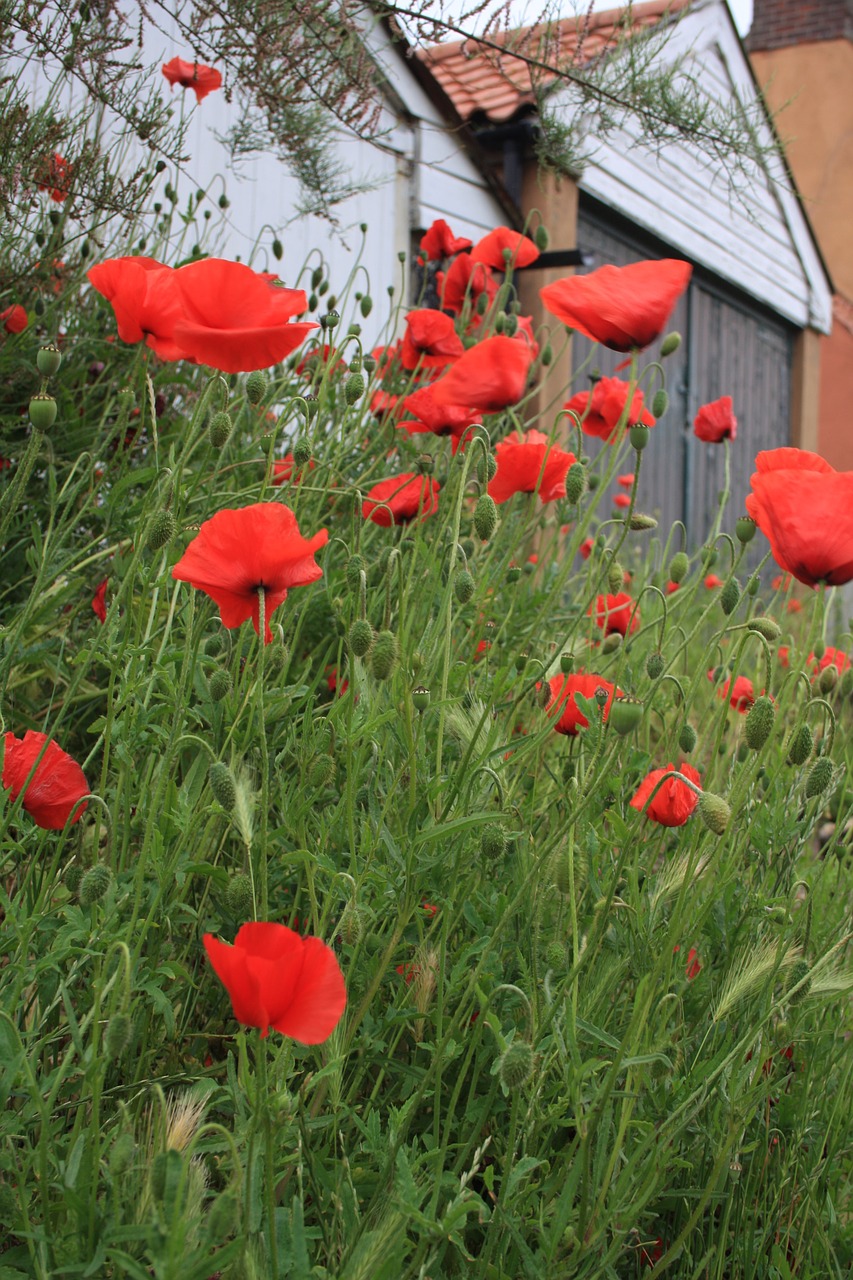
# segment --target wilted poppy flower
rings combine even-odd
[[[0,319],[6,332],[16,334],[23,332],[28,327],[28,315],[24,307],[18,303],[8,307],[0,313]]]
[[[211,965],[228,992],[235,1019],[242,1024],[259,1028],[263,1038],[268,1035],[270,1027],[303,1044],[319,1044],[328,1039],[341,1019],[346,1003],[346,990],[340,966],[333,950],[317,937],[304,937],[280,923],[251,922],[241,926],[231,947],[211,934],[204,934],[203,943]]]
[[[222,84],[222,77],[219,71],[208,66],[184,60],[177,56],[162,66],[162,73],[173,88],[176,84],[194,90],[198,103],[211,92],[220,88]]]
[[[574,454],[565,451],[551,441],[547,435],[535,429],[529,429],[521,441],[514,435],[498,443],[495,450],[497,470],[488,487],[488,494],[499,504],[506,502],[516,493],[538,493],[543,504],[566,496],[566,474],[576,460]]]
[[[429,308],[412,310],[406,316],[406,328],[400,352],[401,363],[405,369],[411,371],[420,366],[424,368],[444,368],[463,354],[464,348],[455,328],[453,319],[442,311]]]
[[[91,603],[93,611],[103,625],[106,620],[107,609],[106,602],[106,592],[108,584],[108,578],[105,578],[99,585],[96,590]]]
[[[630,802],[631,806],[661,825],[668,827],[676,827],[685,824],[698,804],[698,795],[679,778],[667,778],[657,790],[651,802],[646,806],[650,796],[660,782],[677,768],[670,762],[663,768],[651,771],[643,781],[635,795]],[[697,785],[701,782],[699,772],[688,763],[683,763],[678,771]]]
[[[853,580],[853,472],[838,472],[818,454],[794,448],[782,448],[758,453],[755,471],[750,481],[753,492],[746,497],[746,510],[768,539],[775,559],[782,569],[791,573],[798,581],[813,587],[821,582],[836,586]]]
[[[265,604],[265,643],[271,642],[270,619],[275,609],[285,600],[289,589],[310,584],[323,575],[313,556],[328,541],[328,530],[322,529],[308,540],[301,535],[294,512],[279,502],[270,502],[221,511],[204,523],[172,571],[173,578],[187,582],[212,598],[218,606],[223,625],[232,630],[250,618],[259,635],[259,590],[263,587]]]
[[[425,519],[437,510],[439,486],[438,482],[426,476],[413,473],[403,473],[379,482],[371,488],[362,505],[363,517],[383,527]]]
[[[42,175],[38,182],[38,190],[43,191],[49,191],[51,199],[58,203],[64,202],[68,194],[68,186],[72,171],[70,163],[58,153],[54,152],[45,162],[42,168]]]
[[[481,293],[485,293],[490,303],[496,296],[499,286],[490,269],[483,264],[473,263],[469,254],[463,253],[457,256],[446,273],[437,272],[436,283],[442,308],[456,312],[462,311],[467,297],[474,303]]]
[[[737,420],[733,412],[732,396],[724,396],[701,407],[694,420],[694,433],[699,440],[709,443],[720,443],[725,439],[736,440]]]
[[[545,710],[550,714],[559,716],[553,728],[559,733],[575,737],[580,730],[588,727],[589,721],[577,705],[575,699],[576,694],[593,701],[598,689],[604,689],[608,697],[603,710],[603,720],[607,722],[614,695],[624,696],[613,684],[598,675],[579,672],[569,675],[557,674],[549,679],[550,697]]]
[[[437,402],[430,386],[424,386],[404,398],[402,404],[403,410],[414,415],[414,420],[404,419],[397,425],[411,434],[431,433],[440,436],[450,436],[452,440],[452,452],[456,452],[469,426],[479,421],[479,412],[464,405]]]
[[[480,263],[504,272],[508,264],[506,256],[508,252],[510,263],[515,267],[523,268],[533,263],[539,256],[539,250],[531,239],[505,226],[499,226],[482,238],[474,247],[471,254],[471,262]]]
[[[419,247],[428,260],[434,261],[455,255],[470,247],[472,243],[470,239],[454,236],[450,227],[444,219],[436,219],[421,239]]]
[[[630,383],[616,377],[600,377],[595,383],[591,390],[578,392],[565,403],[564,408],[578,415],[585,434],[605,440],[615,440],[614,434],[625,412]],[[624,424],[627,428],[639,423],[652,428],[657,420],[645,409],[644,394],[639,388],[635,388]]]
[[[751,708],[755,701],[755,693],[753,683],[748,677],[738,676],[732,685],[730,677],[717,689],[717,696],[724,700],[728,698],[732,708],[742,714],[746,714]],[[712,682],[716,680],[716,672],[712,669],[707,672],[707,676]]]
[[[723,580],[718,575],[711,573],[704,580],[704,586],[709,590],[717,589],[723,586]]]
[[[614,633],[624,636],[637,630],[640,624],[639,612],[635,610],[634,601],[627,593],[597,595],[595,606],[590,606],[587,616],[595,615],[596,624],[607,635]]]
[[[465,352],[433,386],[433,396],[438,403],[466,404],[483,412],[496,412],[520,400],[525,391],[529,370],[534,358],[532,351],[527,342],[503,336],[495,336],[486,339]]]
[[[545,308],[563,323],[604,346],[617,351],[645,348],[655,340],[663,330],[678,299],[688,286],[692,271],[690,264],[679,260],[664,259],[653,261],[642,261],[623,267],[606,265],[586,275],[576,275],[543,287],[539,292]]]
[[[21,740],[9,731],[5,735],[5,751],[2,775],[2,786],[11,792],[10,800],[15,801],[23,791],[22,805],[38,826],[48,830],[61,830],[74,809],[73,824],[79,820],[87,806],[79,801],[91,791],[80,765],[45,734],[29,729]]]

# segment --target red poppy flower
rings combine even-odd
[[[845,652],[833,646],[827,646],[820,660],[816,659],[814,653],[809,653],[808,662],[813,668],[816,675],[830,666],[835,666],[840,676],[851,666],[851,660]],[[782,649],[779,653],[781,658]]]
[[[717,689],[717,696],[724,700],[728,698],[732,708],[742,714],[746,714],[751,708],[755,701],[755,693],[752,681],[744,676],[738,676],[732,684],[730,677]],[[716,678],[714,669],[707,671],[708,678],[713,682]]]
[[[649,1268],[655,1266],[660,1259],[662,1258],[666,1248],[664,1242],[661,1238],[657,1238],[649,1249],[642,1245],[640,1249],[640,1260],[643,1265]]]
[[[694,433],[699,440],[709,443],[720,443],[725,439],[736,440],[737,420],[733,412],[732,396],[724,396],[701,407],[694,420]]]
[[[539,257],[539,250],[531,239],[505,226],[499,226],[482,238],[474,247],[471,254],[471,262],[481,263],[503,272],[507,266],[506,252],[510,254],[510,262],[513,267],[523,268],[529,266]]]
[[[9,731],[5,735],[5,751],[2,775],[2,786],[11,792],[10,800],[15,801],[23,791],[22,805],[38,826],[48,830],[61,830],[74,809],[73,824],[79,820],[87,806],[78,802],[91,791],[80,765],[45,734],[29,729],[21,740]]]
[[[545,308],[563,323],[608,348],[622,352],[649,346],[662,332],[677,301],[689,284],[693,267],[681,260],[664,259],[653,261],[642,261],[623,267],[606,265],[588,274],[569,277],[543,287],[539,292]]]
[[[28,327],[28,314],[24,307],[19,304],[13,304],[0,313],[0,319],[6,332],[16,334],[23,332]]]
[[[688,952],[685,974],[688,981],[693,981],[701,971],[702,966],[698,958],[698,953],[696,947],[691,947]]]
[[[800,612],[802,608],[802,602],[795,598],[787,601],[786,609],[788,613],[796,613]]]
[[[443,219],[436,219],[421,239],[419,247],[428,260],[434,261],[455,255],[470,247],[472,243],[470,239],[454,236],[447,222]]]
[[[423,386],[403,399],[403,409],[414,415],[414,420],[404,419],[397,425],[411,434],[431,433],[440,436],[450,436],[452,440],[452,450],[455,454],[469,426],[479,421],[479,412],[464,405],[436,402],[431,386]]]
[[[626,508],[630,507],[631,500],[629,495],[618,491],[612,498],[613,505],[618,508],[626,509]]]
[[[612,440],[625,411],[630,384],[622,379],[611,377],[603,377],[598,379],[591,390],[578,392],[565,403],[564,408],[578,415],[581,419],[581,427],[585,434],[605,440]],[[635,388],[625,423],[626,429],[638,423],[653,427],[656,420],[645,408],[644,395],[640,388]]]
[[[853,580],[853,472],[838,472],[817,454],[794,448],[782,448],[758,453],[755,471],[750,481],[753,492],[745,498],[747,511],[768,539],[776,562],[801,582],[814,588],[820,581],[835,586]]]
[[[381,390],[377,390],[372,394],[370,405],[371,413],[380,418],[391,414],[395,411],[400,399],[398,395],[391,394]]]
[[[438,912],[438,907],[435,905],[423,900],[421,906],[425,914],[431,917],[435,917]]]
[[[499,286],[490,269],[483,264],[477,264],[472,262],[469,254],[463,253],[457,256],[446,273],[438,272],[436,276],[436,283],[442,308],[458,313],[463,309],[467,298],[475,303],[481,293],[485,293],[490,303],[496,296]]]
[[[484,340],[465,352],[433,386],[433,395],[437,403],[464,403],[483,412],[496,412],[520,400],[525,391],[529,370],[534,358],[531,347],[526,342],[503,336],[495,336]]]
[[[663,768],[651,771],[643,781],[630,803],[631,807],[645,812],[647,817],[665,827],[677,827],[685,824],[696,808],[699,796],[679,778],[667,778],[658,789],[650,804],[646,804],[659,782],[676,769],[675,764],[669,763]],[[699,773],[690,763],[683,763],[678,771],[697,785],[701,782]]]
[[[778,651],[777,650],[780,666],[787,669],[790,665],[789,654],[789,646],[779,646]]]
[[[633,599],[625,593],[597,595],[595,606],[590,606],[587,616],[595,615],[596,625],[608,635],[614,633],[624,636],[637,630],[640,624],[639,612],[635,611]]]
[[[788,590],[791,584],[792,580],[791,574],[787,573],[783,575],[779,574],[774,577],[771,584],[774,590],[779,590],[781,589]]]
[[[591,537],[587,537],[582,543],[579,549],[581,555],[584,560],[589,560],[595,545],[594,539]]]
[[[604,706],[603,721],[607,722],[614,695],[624,696],[613,684],[598,675],[579,672],[569,675],[558,674],[549,679],[550,697],[545,709],[548,713],[559,717],[554,727],[556,732],[575,737],[580,730],[588,727],[589,721],[577,705],[575,699],[576,693],[589,700],[594,699],[597,689],[604,689],[607,694],[607,700]]]
[[[283,459],[274,461],[272,472],[272,486],[280,486],[293,478],[295,483],[300,482],[303,476],[303,471],[297,471],[294,477],[295,465],[294,455],[289,452]],[[316,465],[313,459],[309,459],[308,470],[314,470]]]
[[[672,595],[680,589],[680,584],[671,580],[667,583],[665,591],[667,595]]]
[[[633,486],[635,479],[635,473],[627,473],[622,475],[617,476],[617,483],[626,488],[630,488]]]
[[[574,454],[565,451],[551,441],[547,435],[535,429],[529,429],[521,441],[514,435],[498,443],[495,450],[497,470],[488,487],[488,493],[498,505],[506,502],[516,493],[538,493],[543,504],[566,496],[566,474],[576,460]]]
[[[362,512],[364,518],[384,527],[425,519],[437,510],[439,486],[438,482],[426,476],[413,473],[404,473],[377,482],[363,501]]]
[[[108,584],[108,578],[105,578],[99,585],[96,590],[91,603],[93,611],[103,625],[106,620],[107,609],[106,602],[106,592]]]
[[[187,61],[177,56],[162,66],[162,73],[173,88],[176,84],[194,90],[198,102],[215,90],[222,86],[222,77],[219,71],[211,67]]]
[[[413,962],[405,962],[396,966],[395,970],[397,974],[403,977],[407,986],[411,985],[420,972],[419,967]]]
[[[68,186],[73,168],[68,161],[58,153],[54,152],[45,162],[42,168],[42,175],[38,183],[38,190],[43,191],[49,191],[51,199],[58,203],[64,202],[68,194]]]
[[[704,586],[709,590],[720,588],[723,584],[723,580],[715,574],[711,573],[704,580]]]
[[[420,366],[424,368],[444,368],[464,353],[464,347],[455,329],[453,319],[442,311],[424,307],[410,312],[406,316],[406,331],[403,339],[400,356],[403,367],[410,371]]]
[[[270,1027],[303,1044],[319,1044],[328,1039],[341,1019],[346,1003],[346,990],[340,966],[332,949],[316,937],[304,937],[282,924],[250,921],[240,927],[232,947],[210,934],[204,934],[203,942],[210,963],[229,994],[235,1019],[242,1024],[259,1028],[263,1038],[268,1035]]]
[[[323,346],[309,351],[303,357],[296,366],[295,371],[296,375],[312,377],[319,370],[328,365],[333,373],[345,370],[347,366],[345,359],[336,356],[336,348],[324,343]]]
[[[326,670],[326,679],[328,691],[333,694],[337,693],[337,697],[343,697],[349,687],[349,682],[346,677],[339,684],[339,677],[338,668],[331,664]]]
[[[310,584],[323,575],[313,556],[328,541],[328,530],[322,529],[308,540],[301,535],[294,512],[280,502],[254,504],[244,508],[223,510],[202,524],[198,533],[172,571],[173,578],[186,582],[210,596],[218,606],[223,625],[232,630],[250,618],[259,635],[259,589],[264,588],[265,608],[265,643],[271,642],[270,619],[274,611],[286,598],[289,589]]]

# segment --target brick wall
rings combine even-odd
[[[802,43],[846,38],[853,40],[853,0],[754,0],[753,22],[747,41],[749,51],[768,50]]]

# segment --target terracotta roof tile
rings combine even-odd
[[[494,122],[505,122],[525,107],[536,103],[530,65],[521,55],[543,63],[577,66],[583,65],[615,45],[625,31],[623,20],[627,8],[623,5],[583,17],[563,19],[551,24],[498,32],[488,37],[493,47],[486,48],[472,40],[444,43],[419,51],[418,56],[427,66],[464,121],[479,113]],[[646,0],[631,7],[631,29],[643,29],[655,24],[665,17],[678,14],[688,7],[690,0]],[[533,74],[540,76],[542,86],[556,79],[553,73],[537,72],[534,67]]]

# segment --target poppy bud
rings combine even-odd
[[[507,318],[506,314],[502,311],[499,311],[495,317],[494,324],[494,329],[496,334],[504,334]]]
[[[365,619],[357,619],[352,625],[349,634],[349,645],[354,655],[358,657],[364,657],[369,651],[373,643],[374,637],[373,629],[369,621]]]
[[[419,712],[425,711],[429,705],[430,699],[430,690],[422,685],[418,685],[413,691],[412,696],[412,700],[415,707]]]
[[[130,1045],[133,1038],[133,1023],[129,1015],[119,1011],[109,1020],[106,1030],[104,1041],[105,1054],[108,1059],[115,1060],[121,1058]]]
[[[249,373],[246,381],[245,388],[247,398],[250,404],[255,405],[259,404],[265,395],[267,388],[267,379],[260,370],[256,370]]]
[[[503,827],[497,823],[491,823],[486,825],[481,834],[480,849],[484,858],[491,861],[499,859],[504,855],[506,848],[506,837]]]
[[[549,242],[549,234],[545,225],[540,223],[536,228],[534,234],[534,241],[538,249],[543,252],[547,250]]]
[[[136,1147],[132,1133],[125,1131],[119,1134],[112,1146],[109,1157],[109,1165],[110,1173],[114,1176],[120,1176],[130,1165],[136,1152]]]
[[[811,986],[809,965],[805,959],[801,958],[792,965],[788,989],[788,1000],[790,1004],[797,1004],[808,995]],[[798,986],[799,990],[792,990]]]
[[[665,665],[663,655],[659,652],[654,652],[649,655],[646,664],[646,671],[649,678],[655,680],[659,678],[663,673]]]
[[[563,944],[555,940],[553,940],[547,944],[545,952],[545,959],[547,967],[554,970],[561,971],[566,968],[566,949]]]
[[[757,527],[756,521],[748,516],[742,516],[737,520],[735,530],[737,539],[744,545],[752,541],[755,535]]]
[[[112,883],[112,873],[106,865],[98,863],[87,870],[81,880],[78,892],[79,901],[84,908],[89,907],[101,900],[107,893]]]
[[[586,488],[586,469],[582,463],[576,462],[570,466],[566,479],[566,497],[570,504],[575,505],[579,502]]]
[[[650,432],[650,428],[643,423],[636,423],[630,427],[629,432],[630,441],[631,445],[636,452],[641,452],[645,449],[649,442]]]
[[[273,678],[279,675],[285,666],[289,656],[287,646],[277,641],[266,650],[264,663],[266,676]]]
[[[75,861],[71,863],[65,872],[63,879],[68,890],[71,895],[76,894],[83,876],[85,872],[85,868],[79,863]]]
[[[636,728],[642,719],[643,709],[643,704],[638,700],[630,698],[624,698],[616,697],[612,703],[609,718],[609,723],[620,736],[625,736]]]
[[[283,254],[283,247],[281,242],[276,236],[272,243],[272,253],[276,260],[281,261]]]
[[[236,804],[237,795],[235,779],[230,769],[222,762],[216,762],[209,767],[208,779],[215,798],[222,808],[227,812],[232,812]]]
[[[56,400],[51,396],[44,393],[40,393],[30,399],[28,409],[29,419],[33,427],[39,431],[47,431],[53,424],[57,415],[57,407]]]
[[[694,750],[697,740],[697,735],[693,726],[688,723],[683,725],[679,735],[679,746],[682,752],[689,754]]]
[[[708,829],[718,836],[723,834],[726,830],[731,817],[731,809],[727,802],[720,796],[704,790],[699,798],[698,810],[700,817]]]
[[[396,636],[389,630],[384,630],[379,633],[374,643],[372,657],[372,671],[375,678],[379,680],[384,680],[390,677],[397,665],[399,649]]]
[[[312,448],[310,443],[306,438],[302,438],[296,442],[293,452],[294,465],[298,467],[304,467],[311,461],[312,455]]]
[[[744,763],[748,757],[749,753],[749,749],[746,742],[742,742],[739,746],[737,752],[737,761],[740,763]]]
[[[656,528],[659,525],[657,519],[644,513],[634,512],[628,520],[628,526],[631,531],[649,531]]]
[[[831,785],[833,774],[831,760],[821,756],[812,766],[806,778],[805,794],[807,798],[813,798],[822,795]]]
[[[498,1074],[502,1085],[508,1090],[515,1090],[522,1086],[532,1074],[534,1062],[532,1049],[526,1041],[518,1040],[512,1042],[501,1056],[498,1065]]]
[[[674,353],[680,346],[682,339],[681,334],[677,331],[671,331],[664,339],[661,345],[661,358],[665,358]]]
[[[40,348],[37,354],[37,366],[39,373],[45,377],[52,377],[58,372],[62,359],[62,355],[58,347],[52,343]]]
[[[624,570],[622,565],[617,559],[613,558],[609,561],[608,570],[608,588],[611,593],[619,593],[624,585]]]
[[[361,299],[359,304],[361,313],[363,318],[367,318],[370,314],[372,310],[373,304],[371,296],[369,294],[365,294]]]
[[[466,570],[461,570],[455,575],[454,584],[455,593],[458,601],[463,604],[469,602],[473,595],[475,590],[475,584],[474,579],[470,572]]]
[[[227,1191],[215,1197],[206,1214],[206,1227],[208,1239],[212,1243],[217,1243],[227,1240],[237,1231],[240,1213],[240,1206],[236,1196]],[[276,1102],[280,1101],[281,1095],[276,1095]]]
[[[830,693],[836,686],[838,679],[838,672],[835,664],[830,664],[820,673],[819,682],[819,688],[822,693]]]
[[[360,554],[356,553],[350,557],[347,563],[345,574],[347,584],[351,591],[357,591],[360,587],[360,576],[362,571],[366,569],[366,563],[364,559]]]
[[[687,555],[682,551],[675,554],[670,563],[668,573],[671,581],[677,583],[681,583],[688,572],[689,566],[689,560]]]
[[[308,299],[308,309],[311,311],[315,311],[320,303],[316,293],[312,292]]]
[[[663,388],[659,388],[656,392],[652,400],[651,407],[651,412],[655,419],[660,419],[664,414],[668,407],[669,400],[667,392]]]
[[[157,552],[168,545],[177,534],[177,522],[171,511],[161,510],[155,515],[149,528],[147,543],[149,550]]]
[[[352,406],[363,395],[365,388],[365,382],[363,374],[359,372],[353,372],[347,379],[345,386],[345,397],[347,405]]]
[[[849,697],[853,691],[853,668],[848,667],[842,675],[840,690],[842,696]]]
[[[601,651],[606,654],[614,652],[620,647],[623,641],[623,637],[618,633],[610,633],[601,643]]]
[[[797,766],[804,764],[811,754],[813,749],[813,738],[811,730],[807,724],[802,724],[793,730],[788,739],[786,759],[789,764]]]
[[[336,328],[340,321],[340,314],[331,308],[326,314],[321,317],[320,321],[322,329],[331,331]]]
[[[232,685],[232,680],[229,672],[223,669],[217,669],[211,676],[209,682],[209,690],[212,701],[216,702],[220,702],[227,696],[231,689]]]
[[[340,921],[339,928],[340,935],[345,945],[350,946],[355,946],[363,939],[366,923],[366,912],[354,902],[350,902],[345,909]]]
[[[771,618],[764,616],[756,616],[748,621],[748,629],[756,632],[761,635],[765,639],[771,642],[775,641],[781,636],[781,630],[777,623]]]
[[[313,761],[309,770],[308,780],[311,787],[315,789],[325,788],[333,779],[335,772],[335,761],[329,754],[321,754]]]
[[[211,445],[215,448],[220,449],[226,445],[230,437],[233,425],[230,415],[224,411],[220,411],[212,416],[209,428],[209,437]]]
[[[541,353],[540,358],[543,367],[549,367],[553,360],[553,350],[550,343],[547,342]]]
[[[243,921],[252,919],[254,914],[254,899],[251,877],[245,873],[238,873],[231,877],[228,883],[225,896],[226,907],[233,918]]]
[[[731,578],[725,584],[720,592],[719,603],[725,615],[728,616],[733,613],[741,599],[741,590],[740,585],[736,578]]]
[[[489,494],[485,493],[479,497],[474,514],[474,528],[482,541],[488,541],[494,533],[498,522],[497,506],[493,498]]]
[[[760,750],[764,745],[769,737],[773,727],[775,716],[775,710],[771,699],[765,695],[760,695],[755,701],[747,715],[745,725],[745,737],[747,745],[753,750]]]
[[[518,320],[516,314],[509,314],[505,316],[504,326],[504,330],[505,335],[510,337],[514,336],[518,328]]]

